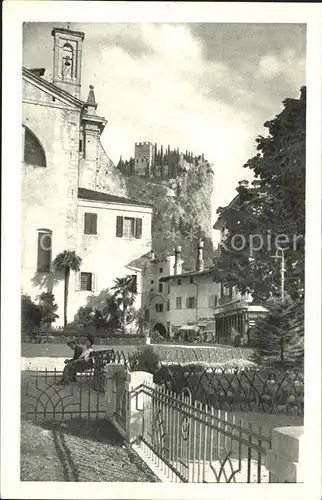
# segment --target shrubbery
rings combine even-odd
[[[157,372],[159,368],[160,364],[160,360],[159,355],[155,351],[152,346],[145,346],[137,350],[130,354],[128,359],[130,367],[132,371],[145,371],[149,372],[153,374]]]
[[[38,304],[32,301],[31,297],[25,294],[21,295],[21,329],[22,333],[29,334],[37,333],[40,330],[47,331],[51,329],[51,325],[55,322],[58,317],[56,311],[58,307],[55,302],[54,296],[53,294],[43,292],[38,299]]]

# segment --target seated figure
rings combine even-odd
[[[67,385],[72,382],[76,380],[76,376],[77,372],[82,372],[87,370],[93,367],[93,355],[94,351],[93,346],[93,340],[91,337],[87,337],[85,343],[85,348],[76,345],[75,350],[74,358],[70,360],[65,360],[66,365],[63,371],[62,380],[58,383],[62,385]],[[81,347],[78,349],[76,353],[76,347]]]

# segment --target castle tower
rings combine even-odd
[[[54,37],[53,76],[53,83],[59,87],[75,96],[75,97],[80,98],[81,83],[81,70],[82,48],[82,44],[85,36],[83,32],[74,31],[64,28],[53,28],[52,35]]]
[[[151,175],[151,167],[154,162],[155,158],[155,152],[153,144],[150,142],[139,142],[135,144],[135,155],[134,153],[135,161],[135,174],[143,177]]]

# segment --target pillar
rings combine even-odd
[[[266,456],[266,467],[270,474],[270,482],[275,483],[299,483],[303,482],[304,456],[304,426],[292,426],[273,429],[272,434],[272,445]]]

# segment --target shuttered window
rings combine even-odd
[[[195,297],[188,297],[186,300],[186,308],[191,309],[195,308],[196,306],[196,302]]]
[[[81,272],[80,275],[80,289],[82,290],[89,291],[93,291],[93,284],[94,286],[93,274],[89,272]]]
[[[182,297],[176,297],[176,309],[182,309]]]
[[[117,216],[116,219],[116,237],[132,238],[141,239],[142,237],[142,218],[131,218],[127,217]]]
[[[142,219],[140,218],[136,218],[135,221],[135,238],[137,239],[141,239],[142,237]]]
[[[123,222],[123,236],[126,238],[132,238],[134,237],[135,229],[135,219],[133,218],[124,217]]]
[[[37,272],[50,272],[52,256],[52,233],[48,231],[49,232],[42,231],[38,231],[38,240],[37,263]]]
[[[84,234],[95,235],[97,234],[97,214],[93,213],[85,213],[84,216]]]
[[[119,237],[123,237],[123,217],[121,216],[117,216],[116,221],[116,236]]]
[[[210,295],[208,301],[209,299],[209,307],[217,307],[218,303],[218,297],[215,293],[214,295]]]

